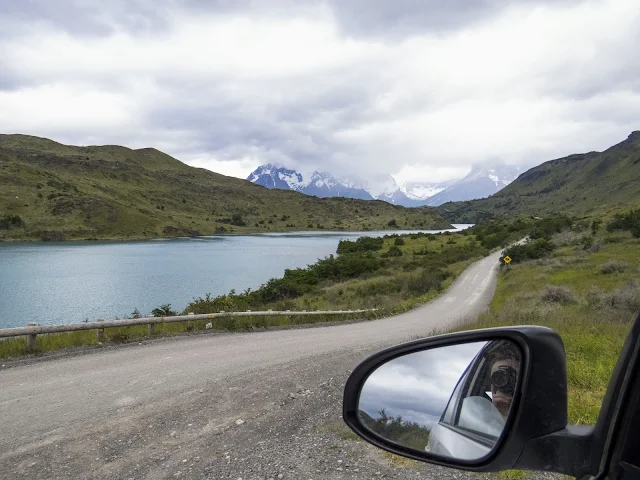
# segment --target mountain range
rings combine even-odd
[[[513,181],[520,172],[519,166],[498,165],[494,166],[482,165],[475,165],[467,176],[461,179],[444,182],[423,183],[417,182],[410,182],[398,185],[394,178],[390,175],[368,179],[357,177],[337,177],[327,172],[314,171],[308,174],[272,164],[267,164],[259,167],[247,177],[248,181],[273,189],[291,190],[318,197],[343,197],[367,200],[381,200],[394,204],[408,207],[435,206],[451,201],[465,200],[488,197]]]

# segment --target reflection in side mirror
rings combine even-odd
[[[359,398],[358,413],[361,424],[382,438],[415,450],[463,460],[476,460],[490,454],[503,432],[506,420],[511,412],[511,405],[517,388],[522,356],[519,347],[511,340],[494,340],[437,347],[396,357],[374,370],[364,383]]]

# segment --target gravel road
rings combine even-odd
[[[367,356],[385,346],[416,338],[473,318],[486,308],[493,294],[499,256],[498,252],[470,266],[441,297],[411,312],[386,319],[326,327],[237,334],[212,334],[148,340],[134,344],[47,359],[6,362],[0,369],[0,477],[48,479],[89,478],[125,479],[150,478],[312,479],[337,478],[485,478],[481,476],[396,459],[354,438],[341,419],[341,390],[350,371]]]

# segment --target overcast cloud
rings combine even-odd
[[[441,0],[269,1],[90,0],[0,0],[0,132],[39,135],[70,144],[119,144],[135,148],[154,146],[188,163],[244,178],[259,164],[273,162],[300,169],[318,168],[337,174],[394,174],[400,180],[445,180],[465,175],[471,164],[489,160],[510,163],[535,164],[572,153],[606,149],[640,127],[640,3],[636,0],[555,1]]]
[[[410,354],[396,358],[381,366],[370,375],[364,384],[360,395],[359,408],[374,418],[378,417],[379,412],[384,409],[387,415],[391,417],[401,416],[403,420],[415,422],[430,428],[439,420],[459,380],[470,363],[487,342],[474,342],[470,343],[437,348]]]

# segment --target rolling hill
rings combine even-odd
[[[203,169],[191,167],[168,155],[152,148],[134,150],[120,146],[92,146],[82,147],[63,145],[44,138],[22,135],[0,135],[0,240],[125,239],[208,235],[218,233],[274,232],[309,230],[356,230],[410,228],[450,228],[449,223],[443,220],[434,208],[409,209],[379,201],[369,201],[341,198],[318,198],[291,191],[271,190],[244,180],[225,176]]]
[[[622,142],[602,152],[593,152],[574,155],[546,162],[523,173],[514,181],[494,195],[484,199],[460,202],[449,202],[438,207],[438,211],[449,221],[464,223],[476,223],[492,217],[512,214],[543,215],[551,213],[582,214],[627,206],[633,206],[640,203],[640,131],[634,131]]]

